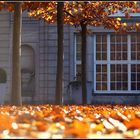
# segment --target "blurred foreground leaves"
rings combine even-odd
[[[120,105],[81,105],[66,105],[62,106],[45,104],[46,105],[25,105],[21,107],[15,106],[10,106],[6,105],[4,106],[0,105],[0,138],[57,138],[140,138],[140,105],[134,106],[126,105],[128,106]]]

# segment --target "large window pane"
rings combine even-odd
[[[96,90],[107,90],[107,65],[105,64],[97,64],[96,67]]]
[[[131,60],[140,60],[140,33],[134,33],[136,34],[132,33],[131,36]]]
[[[127,35],[114,35],[116,36],[112,35],[111,36],[111,41],[110,45],[111,49],[110,52],[111,50],[111,60],[127,60],[127,48],[128,50],[127,45]]]
[[[132,90],[132,92],[137,92],[135,91],[140,90],[140,33],[130,33],[130,35],[122,34],[124,35],[117,34],[113,34],[113,33],[108,36],[109,38],[110,36],[110,42],[107,42],[107,35],[103,34],[99,35],[99,33],[96,37],[96,86],[96,90],[100,90],[100,92],[105,90],[109,92],[120,91],[124,90],[122,91],[128,92],[128,89]],[[110,52],[110,57],[108,57],[108,52]],[[110,69],[110,71],[108,71],[108,66]],[[129,45],[128,42],[132,42]],[[132,52],[128,52],[129,49]],[[111,48],[110,49],[110,50],[107,49]],[[107,59],[111,58],[110,59],[110,60]],[[110,81],[110,83],[107,82]],[[130,87],[127,86],[130,85]]]
[[[128,90],[127,84],[126,84],[128,81],[127,66],[127,64],[111,64],[111,76],[110,74],[111,78],[111,90]],[[122,87],[125,85],[125,88]],[[115,84],[117,85],[114,85]]]
[[[97,35],[96,38],[96,60],[107,60],[107,39],[106,35]]]
[[[78,33],[76,36],[76,60],[81,60],[81,37]]]
[[[80,34],[76,34],[75,37],[76,37],[75,41],[76,40],[75,44],[77,45],[75,46],[76,48],[75,47],[76,53],[76,62],[75,66],[76,70],[75,76],[77,80],[81,80],[81,38]]]
[[[131,67],[131,90],[140,90],[140,84],[139,86],[140,78],[140,64],[132,64]]]

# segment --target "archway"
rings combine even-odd
[[[34,95],[35,91],[35,58],[34,51],[32,47],[28,45],[22,45],[21,48],[21,80],[22,84],[21,82],[22,97],[27,97],[28,99],[24,99],[26,100],[22,102],[26,102],[28,100],[28,102],[32,102],[33,100]]]

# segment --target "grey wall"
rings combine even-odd
[[[10,76],[11,72],[10,67],[11,69],[10,60],[10,54],[9,56],[11,44],[10,43],[11,34],[10,33],[10,25],[8,21],[9,21],[10,17],[9,13],[8,15],[7,12],[3,11],[0,12],[1,13],[0,16],[0,67],[4,69],[6,71],[7,75],[7,80],[5,94],[5,100],[7,101],[9,98],[9,94],[8,94],[10,90]],[[1,90],[0,92],[1,94]]]

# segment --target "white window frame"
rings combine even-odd
[[[114,93],[122,93],[127,94],[129,93],[136,94],[140,93],[140,90],[131,90],[131,64],[140,64],[140,61],[138,60],[131,60],[131,36],[129,33],[127,36],[127,44],[128,48],[127,55],[128,59],[126,60],[120,60],[122,61],[117,60],[110,61],[110,44],[111,46],[110,37],[111,33],[106,33],[107,37],[107,60],[103,61],[105,60],[99,61],[101,60],[96,60],[96,34],[93,34],[93,64],[94,62],[93,67],[94,71],[93,78],[93,85],[94,93],[102,93],[104,94],[109,93],[113,94]],[[111,90],[110,87],[110,68],[111,64],[122,64],[126,64],[128,69],[128,90]],[[107,64],[107,90],[96,90],[96,65],[99,64]],[[75,60],[74,64],[75,76],[76,78],[76,73],[77,71],[76,66],[79,64],[81,64],[81,60],[77,60],[76,57],[76,35],[77,35],[75,32],[74,37],[74,43],[75,53],[74,57],[75,55],[74,62]],[[117,62],[119,61],[119,63]]]
[[[107,59],[105,62],[104,60],[100,61],[96,60],[96,34],[93,35],[94,45],[93,43],[94,51],[94,62],[93,60],[94,66],[93,65],[94,71],[94,78],[93,76],[94,80],[93,82],[94,88],[94,93],[113,93],[111,94],[116,93],[122,93],[126,94],[130,93],[135,94],[140,93],[140,90],[131,90],[131,64],[140,64],[140,61],[138,60],[134,61],[136,60],[131,60],[131,37],[129,33],[127,36],[127,37],[128,53],[127,51],[128,55],[128,59],[126,60],[124,60],[118,61],[120,60],[115,61],[110,60],[110,37],[111,33],[107,33]],[[123,64],[127,64],[128,72],[128,90],[110,90],[110,68],[111,64]],[[107,64],[107,90],[96,90],[96,65],[99,64]],[[119,63],[117,62],[119,61]]]

